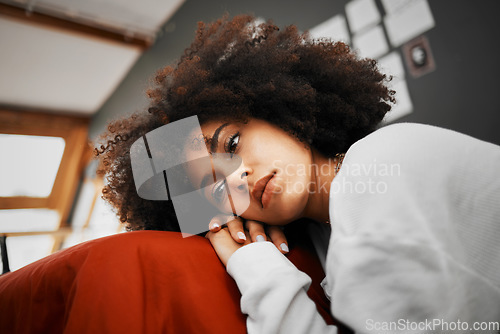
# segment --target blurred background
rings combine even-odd
[[[100,197],[103,180],[95,175],[96,165],[88,144],[104,131],[109,121],[147,108],[148,102],[145,93],[155,72],[176,60],[193,39],[198,21],[212,21],[224,15],[253,14],[265,20],[272,19],[279,26],[293,24],[317,38],[329,38],[346,42],[362,57],[378,59],[381,70],[394,76],[391,86],[396,90],[397,105],[384,122],[419,122],[452,129],[500,145],[499,77],[500,2],[493,0],[472,1],[464,0],[266,0],[141,0],[22,0],[16,1],[0,0],[0,239],[2,250],[2,271],[14,270],[49,254],[87,240],[123,231],[116,217]],[[463,157],[471,163],[482,163],[469,156]]]

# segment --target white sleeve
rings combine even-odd
[[[337,318],[356,332],[378,333],[403,332],[408,333],[475,332],[475,324],[500,320],[500,290],[480,272],[481,262],[487,261],[487,267],[498,261],[497,238],[499,234],[498,205],[500,197],[500,184],[495,176],[500,161],[499,148],[462,135],[434,128],[417,126],[399,126],[386,130],[352,148],[344,161],[344,165],[332,184],[331,199],[332,236],[327,257],[327,272],[328,286],[332,293],[332,312]],[[470,165],[464,162],[463,152],[472,151],[483,164]],[[476,257],[472,251],[478,247],[484,251]]]
[[[332,309],[337,318],[358,333],[439,333],[443,332],[470,333],[475,322],[498,321],[498,290],[483,281],[474,273],[440,249],[418,243],[394,240],[354,238],[344,238],[333,246],[333,252],[337,252],[337,258],[334,262],[339,268],[333,273],[334,281],[332,295]]]
[[[328,326],[318,312],[314,303],[307,295],[307,290],[311,283],[310,277],[299,270],[269,242],[257,242],[245,246],[236,251],[230,258],[227,265],[227,271],[235,280],[242,295],[241,302],[242,312],[248,315],[247,320],[247,333],[269,334],[284,333],[300,334],[313,333],[337,333],[337,328],[333,326]]]

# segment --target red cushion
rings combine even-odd
[[[240,310],[240,295],[235,283],[227,273],[208,241],[202,237],[183,238],[176,232],[140,231],[115,235],[86,242],[56,253],[11,273],[0,276],[0,332],[5,333],[154,333],[162,332],[183,333],[246,333],[245,317]],[[309,294],[328,323],[334,323],[328,311],[329,307],[319,284],[324,275],[318,260],[309,250],[296,247],[290,251],[289,257],[299,268],[314,278]]]

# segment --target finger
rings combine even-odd
[[[252,243],[252,240],[250,235],[248,231],[246,229],[245,232],[246,239],[244,243],[244,245],[246,245]]]
[[[228,233],[227,229],[221,228],[220,231],[221,232],[215,233],[211,231],[210,231],[205,234],[205,238],[209,239],[212,242],[219,240],[224,240],[228,235],[230,238],[229,231]]]
[[[263,224],[259,222],[255,221],[248,220],[244,223],[249,232],[252,242],[266,241],[267,239],[265,229]]]
[[[209,224],[209,229],[211,232],[215,232],[219,231],[224,224],[228,221],[228,216],[226,215],[217,215],[213,217]]]
[[[289,250],[287,240],[285,235],[283,231],[280,227],[276,226],[268,226],[267,228],[267,232],[271,240],[280,251],[285,254],[289,252]]]
[[[233,217],[235,218],[227,222],[228,229],[231,235],[236,242],[240,243],[244,243],[247,239],[243,226],[243,222],[241,218],[239,217]]]
[[[227,228],[222,228],[218,233],[208,232],[206,236],[209,240],[216,253],[223,264],[226,265],[229,259],[235,251],[242,247],[242,245],[234,241],[232,237]]]
[[[213,217],[209,224],[209,230],[212,232],[216,232],[220,230],[222,225],[221,220],[216,217]]]

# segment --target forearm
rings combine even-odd
[[[228,272],[235,280],[242,294],[241,305],[242,311],[248,315],[247,328],[249,333],[337,333],[337,328],[333,326],[328,326],[318,312],[313,301],[307,295],[307,290],[311,283],[310,277],[300,271],[270,243],[266,242],[249,244],[236,251],[229,260],[227,268]]]
[[[470,327],[462,332],[470,332],[474,323],[487,323],[498,320],[500,295],[497,289],[468,268],[458,262],[451,256],[439,248],[408,240],[396,240],[356,237],[340,239],[332,245],[330,252],[336,255],[330,264],[329,277],[335,277],[332,293],[332,309],[337,318],[357,333],[391,333],[395,332],[416,333],[439,333],[448,331],[446,326],[439,326],[440,322],[455,324],[459,321]]]

